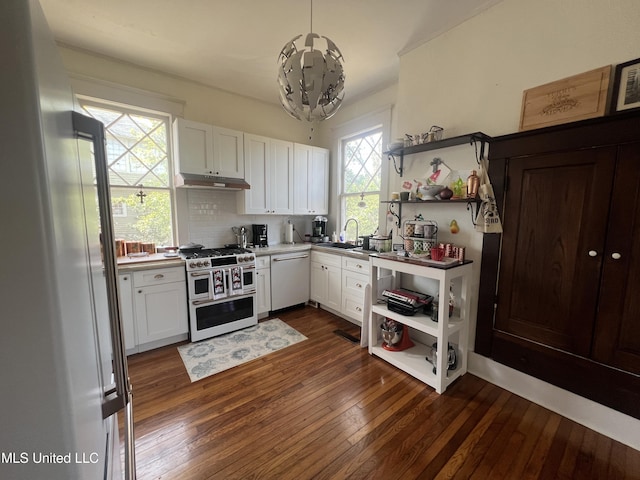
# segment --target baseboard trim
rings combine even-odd
[[[635,449],[640,451],[640,420],[627,415],[560,388],[501,364],[474,352],[469,352],[468,367],[468,372],[576,422]]]

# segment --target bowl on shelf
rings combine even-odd
[[[402,330],[394,331],[386,330],[382,325],[381,332],[383,340],[388,346],[392,346],[398,344],[402,337]]]
[[[418,192],[418,197],[424,200],[434,200],[437,194],[438,194],[446,187],[443,185],[427,185],[419,187]]]

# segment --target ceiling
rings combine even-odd
[[[276,80],[278,55],[284,45],[296,35],[309,33],[311,18],[311,0],[39,0],[57,41],[63,45],[78,48],[174,75],[234,93],[272,103],[279,103]],[[313,5],[313,32],[330,38],[343,53],[346,78],[344,104],[398,81],[399,55],[441,34],[502,0],[316,0]]]

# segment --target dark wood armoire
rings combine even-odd
[[[640,419],[640,113],[627,113],[494,138],[489,146],[490,174],[503,224],[503,235],[486,234],[484,239],[475,351],[496,361]]]

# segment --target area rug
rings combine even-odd
[[[307,339],[306,337],[279,319],[269,319],[251,327],[190,344],[179,346],[178,350],[191,380],[193,382],[279,350]]]

